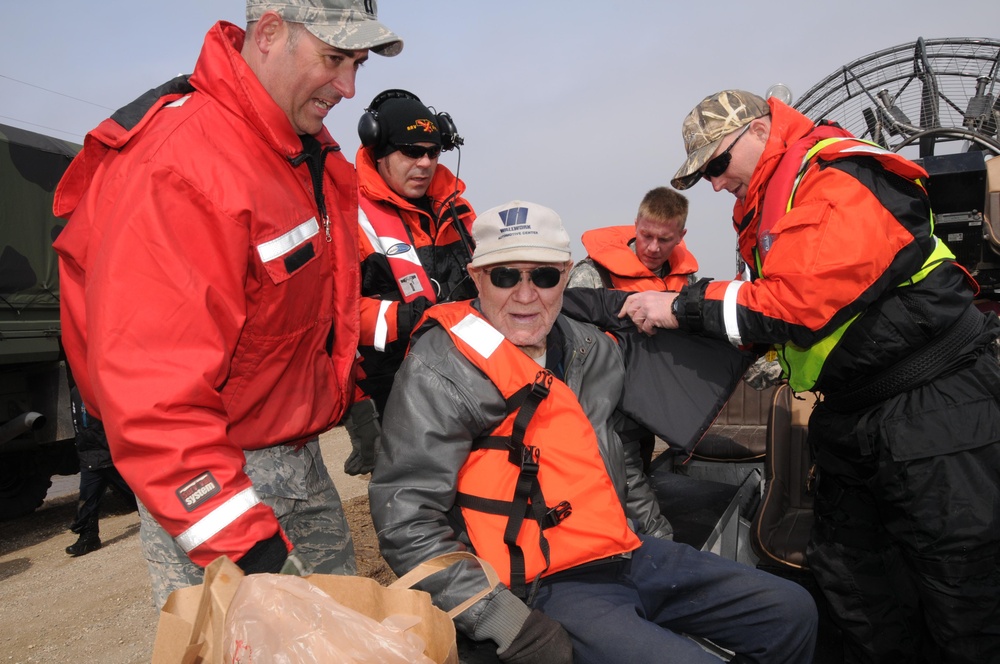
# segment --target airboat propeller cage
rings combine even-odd
[[[855,135],[920,162],[928,173],[927,187],[934,213],[934,230],[981,285],[980,297],[1000,302],[1000,157],[1000,79],[1000,40],[963,38],[921,39],[873,53],[843,66],[802,95],[794,107],[813,120],[828,119],[836,122]]]
[[[997,97],[1000,92],[1000,40],[959,38],[945,39],[921,39],[873,53],[843,66],[803,94],[794,107],[812,119],[832,119],[855,135],[897,152],[913,143],[919,144],[919,158],[934,154],[937,144],[969,142],[994,154],[1000,154],[1000,104]]]

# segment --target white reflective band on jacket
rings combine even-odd
[[[196,548],[220,532],[261,501],[252,486],[248,487],[233,496],[175,538],[176,543],[187,553]]]
[[[724,294],[723,307],[723,312],[724,322],[728,340],[735,346],[740,346],[742,341],[738,326],[737,315],[738,308],[737,303],[739,289],[747,282],[743,281],[731,281],[728,285]]]
[[[388,325],[386,318],[388,310],[393,303],[391,300],[384,300],[380,302],[374,334],[373,346],[377,351],[384,352],[386,347],[387,340],[389,332]]]
[[[319,233],[319,225],[316,218],[312,218],[279,237],[256,246],[262,262],[266,263],[288,253],[311,238]]]

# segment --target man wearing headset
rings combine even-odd
[[[463,144],[449,115],[430,110],[414,94],[393,88],[376,96],[359,122],[360,147],[356,159],[359,184],[359,249],[361,265],[361,329],[359,352],[358,398],[344,422],[352,441],[352,453],[345,462],[345,473],[356,475],[372,471],[381,418],[395,374],[402,361],[412,328],[429,305],[442,302],[475,298],[476,288],[465,272],[472,250],[470,230],[476,213],[462,196],[466,185],[438,161],[441,152]]]

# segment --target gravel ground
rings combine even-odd
[[[138,540],[139,520],[136,512],[128,512],[110,491],[102,505],[101,532],[103,549],[74,559],[63,550],[77,538],[67,530],[76,510],[76,493],[57,490],[71,481],[63,477],[42,507],[32,515],[0,523],[0,662],[28,663],[100,662],[104,664],[128,664],[150,661],[158,614],[152,604],[148,575]],[[369,515],[366,491],[367,477],[353,478],[340,472],[349,449],[346,433],[339,427],[320,438],[324,457],[342,497],[355,540],[360,573],[386,583],[395,578],[380,557]]]

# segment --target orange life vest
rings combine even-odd
[[[493,564],[501,578],[515,593],[524,596],[526,581],[634,550],[641,544],[631,529],[601,457],[596,433],[572,390],[508,341],[467,302],[437,305],[426,313],[449,333],[458,350],[490,379],[508,402],[508,416],[493,430],[475,442],[469,457],[458,474],[457,499],[475,552]]]
[[[635,226],[614,226],[590,230],[584,233],[581,240],[588,254],[600,271],[605,270],[607,274],[601,276],[611,280],[610,288],[632,292],[647,291],[665,291],[678,292],[689,283],[689,277],[698,271],[698,263],[694,256],[687,248],[683,240],[673,249],[669,259],[669,274],[659,277],[644,266],[629,244],[635,237]]]

